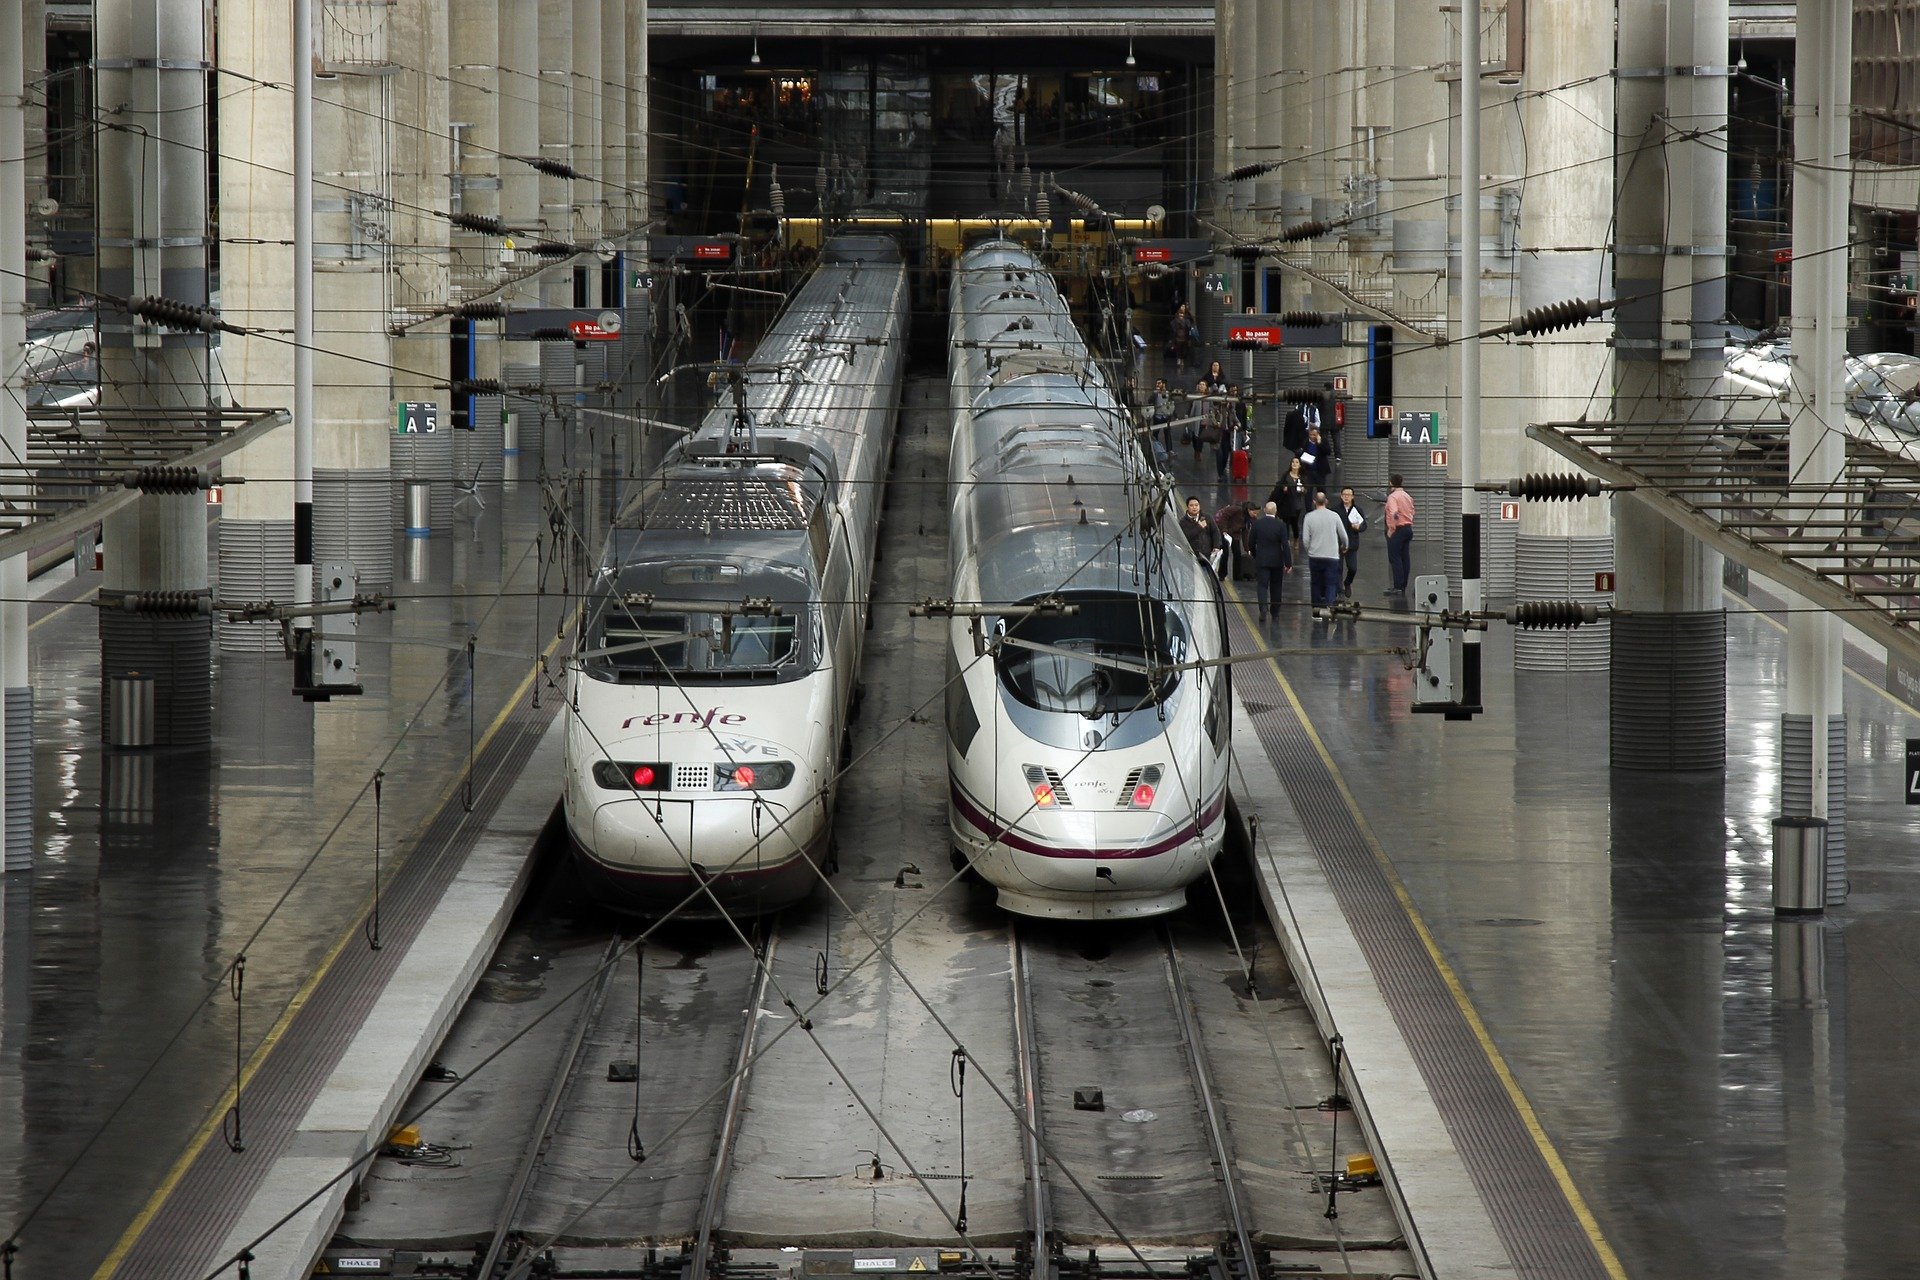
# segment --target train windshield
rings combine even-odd
[[[792,585],[782,580],[754,579],[753,575],[695,580],[684,565],[653,572],[645,591],[630,594],[624,573],[620,591],[607,590],[591,609],[580,659],[588,676],[602,681],[629,683],[783,681],[809,672],[810,608],[805,599],[780,599],[766,588]]]
[[[1074,594],[1065,598],[1080,608],[1074,615],[1036,615],[1002,622],[993,629],[1003,637],[995,662],[1004,688],[1022,703],[1043,711],[1077,713],[1088,718],[1122,714],[1154,705],[1169,698],[1179,683],[1178,664],[1186,660],[1190,647],[1186,628],[1180,617],[1164,604],[1138,595]]]

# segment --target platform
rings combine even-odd
[[[1920,1117],[1908,1100],[1908,1047],[1920,1025],[1920,960],[1906,940],[1920,906],[1920,810],[1903,804],[1904,738],[1920,732],[1920,716],[1884,691],[1872,651],[1851,646],[1845,698],[1849,724],[1849,903],[1822,916],[1783,922],[1770,911],[1770,862],[1786,647],[1781,623],[1728,595],[1728,760],[1724,778],[1609,771],[1607,676],[1514,673],[1505,629],[1487,635],[1484,716],[1465,724],[1410,713],[1411,678],[1396,659],[1337,651],[1397,642],[1411,630],[1310,620],[1303,569],[1288,582],[1289,609],[1256,637],[1250,606],[1229,608],[1238,649],[1260,642],[1328,651],[1241,667],[1236,690],[1357,938],[1518,1275],[1673,1277],[1905,1276],[1920,1253],[1920,1226],[1904,1206],[1920,1157]],[[1388,569],[1378,519],[1365,537],[1355,598],[1380,604]],[[1230,495],[1180,456],[1190,489],[1216,508]],[[1439,572],[1439,547],[1416,546],[1415,572]]]

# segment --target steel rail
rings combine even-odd
[[[1170,926],[1161,925],[1161,934],[1165,949],[1165,968],[1181,1033],[1191,1066],[1191,1073],[1200,1101],[1218,1172],[1222,1193],[1239,1253],[1243,1278],[1257,1280],[1259,1272],[1226,1131],[1225,1121],[1212,1086],[1177,947]]]
[[[475,1275],[480,1280],[492,1280],[501,1261],[514,1224],[518,1219],[534,1180],[534,1172],[551,1140],[560,1112],[560,1105],[573,1080],[589,1029],[595,1023],[624,941],[617,935],[610,938],[600,963],[597,978],[584,999],[565,1051],[561,1054],[549,1088],[507,1194],[483,1260]]]
[[[708,1280],[711,1269],[714,1231],[723,1209],[740,1118],[752,1070],[756,1030],[778,943],[777,927],[769,932],[763,953],[755,967],[741,1037],[732,1068],[732,1077],[715,1143],[716,1149],[703,1196],[694,1244],[686,1274],[688,1280]]]
[[[1055,1272],[1049,1240],[1051,1212],[1049,1191],[1045,1176],[1045,1156],[1041,1136],[1041,1089],[1039,1052],[1033,1017],[1031,974],[1017,921],[1009,923],[1009,944],[1012,966],[1016,1060],[1022,1116],[1025,1122],[1022,1139],[1027,1171],[1030,1263],[1028,1274],[1031,1280],[1053,1280]]]

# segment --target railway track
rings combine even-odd
[[[1258,1274],[1254,1227],[1238,1182],[1224,1108],[1215,1091],[1177,942],[1167,928],[1128,930],[1107,952],[1099,938],[1082,934],[1076,951],[1069,935],[1021,921],[1009,928],[1019,1094],[1028,1182],[1028,1228],[1017,1257],[1035,1280],[1055,1280],[1070,1245],[1116,1248],[1149,1271],[1181,1272],[1194,1244],[1214,1242],[1219,1276],[1251,1279]]]

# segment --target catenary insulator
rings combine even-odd
[[[454,308],[452,313],[455,318],[472,320],[487,319],[503,319],[509,314],[510,308],[506,303],[499,301],[471,301],[459,304]]]
[[[1235,244],[1226,250],[1227,256],[1242,260],[1248,260],[1257,259],[1271,252],[1270,247],[1258,244]]]
[[[1572,299],[1527,310],[1503,327],[1503,331],[1518,336],[1543,334],[1578,326],[1599,317],[1611,304],[1598,299]]]
[[[182,494],[193,493],[210,486],[211,480],[207,473],[197,467],[169,464],[156,464],[123,472],[121,478],[122,487],[146,493],[169,494]]]
[[[1312,388],[1295,386],[1280,388],[1275,394],[1275,398],[1279,401],[1289,403],[1305,403],[1312,402],[1317,403],[1322,397],[1322,393]]]
[[[526,335],[528,339],[536,341],[570,341],[572,336],[567,328],[559,326],[544,326],[531,329]]]
[[[1277,162],[1256,162],[1239,166],[1229,171],[1225,176],[1227,181],[1232,182],[1258,177],[1280,168],[1281,164]]]
[[[1514,497],[1529,499],[1555,501],[1571,501],[1599,495],[1602,491],[1602,482],[1595,478],[1574,473],[1534,473],[1522,477],[1512,478],[1507,483],[1505,492]]]
[[[571,166],[562,162],[536,156],[517,157],[538,172],[563,179],[578,179],[581,175]]]
[[[450,386],[450,391],[457,395],[505,395],[506,387],[503,381],[499,379],[484,378],[479,379],[456,380]]]
[[[210,309],[181,302],[170,298],[149,296],[131,299],[125,306],[128,312],[161,327],[182,332],[214,332],[223,328],[218,314]]]
[[[124,612],[133,613],[187,616],[212,614],[212,600],[210,596],[192,591],[129,592],[120,597],[119,606]]]
[[[456,213],[449,215],[449,220],[453,225],[478,234],[505,237],[511,234],[509,227],[500,218],[483,215]]]
[[[564,257],[581,252],[578,246],[569,243],[550,240],[539,240],[526,250],[537,257]]]
[[[1570,629],[1597,621],[1600,614],[1596,605],[1572,601],[1536,601],[1520,603],[1505,610],[1506,622],[1523,629]]]
[[[1329,233],[1332,229],[1332,224],[1318,219],[1305,222],[1283,231],[1279,237],[1282,242],[1292,243],[1316,238]]]
[[[1312,328],[1323,327],[1332,323],[1332,318],[1325,313],[1315,311],[1289,311],[1282,314],[1280,318],[1283,325],[1293,327]]]

